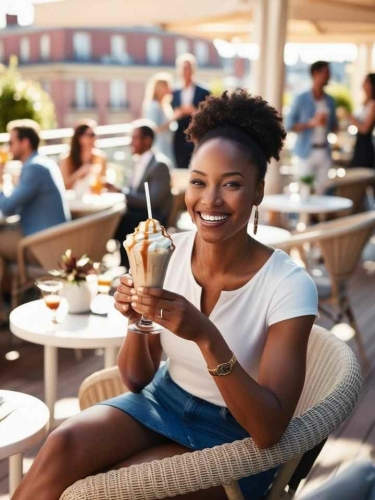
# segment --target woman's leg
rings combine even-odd
[[[98,405],[84,411],[68,420],[50,434],[35,460],[32,466],[13,496],[13,500],[58,500],[65,489],[76,481],[104,470],[144,450],[170,442],[168,439],[150,430],[139,423],[130,416],[118,409],[104,405]]]

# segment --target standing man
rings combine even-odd
[[[315,176],[315,189],[317,193],[322,193],[327,183],[328,177],[327,173],[332,164],[330,148],[327,138],[328,133],[336,131],[338,127],[335,109],[335,102],[333,98],[324,92],[324,87],[328,84],[330,77],[330,70],[328,62],[318,61],[311,65],[310,71],[313,82],[312,89],[297,96],[292,106],[286,125],[287,129],[297,133],[297,140],[295,145],[294,152],[298,158],[298,171],[299,177],[312,174]]]
[[[127,256],[122,244],[128,234],[133,233],[138,224],[148,219],[147,204],[144,183],[148,181],[153,217],[157,219],[164,227],[167,223],[169,214],[172,204],[171,181],[169,169],[169,160],[163,155],[152,150],[155,134],[148,120],[140,120],[133,123],[133,127],[131,143],[131,149],[134,156],[134,166],[130,186],[121,190],[110,184],[105,184],[108,190],[114,192],[123,192],[126,196],[127,211],[120,222],[115,235],[115,239],[119,240],[121,244],[120,248],[122,265],[128,266],[128,261]]]
[[[194,80],[194,75],[197,65],[195,57],[191,54],[182,54],[176,60],[177,73],[181,76],[183,83],[183,87],[173,92],[172,106],[174,110],[178,109],[182,112],[182,116],[177,122],[178,126],[174,136],[174,152],[177,168],[188,168],[191,156],[194,148],[193,143],[188,142],[184,133],[188,126],[192,115],[197,109],[200,102],[204,100],[210,93],[208,90],[197,85]]]
[[[9,196],[0,191],[0,211],[6,216],[20,214],[20,226],[16,225],[5,226],[0,231],[0,256],[6,260],[16,261],[17,245],[22,236],[27,236],[55,225],[63,223],[70,219],[70,213],[64,198],[65,188],[60,170],[56,163],[47,157],[38,154],[39,139],[39,125],[32,120],[17,120],[9,123],[7,129],[10,134],[9,147],[14,159],[23,162],[22,170],[18,184]]]

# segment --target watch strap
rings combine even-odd
[[[231,373],[232,369],[237,362],[237,358],[233,352],[232,355],[231,359],[227,362],[222,363],[218,364],[216,368],[212,369],[211,368],[207,368],[209,373],[213,376],[225,376]]]

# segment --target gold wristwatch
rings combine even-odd
[[[235,354],[232,353],[232,355],[231,359],[227,362],[219,364],[215,369],[212,369],[208,368],[209,373],[213,376],[225,376],[231,373],[233,366],[237,363],[237,359],[235,355]]]

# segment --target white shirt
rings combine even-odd
[[[314,127],[312,135],[311,144],[321,145],[326,144],[327,140],[327,125],[323,126]],[[327,105],[326,100],[323,96],[323,98],[315,101],[315,112],[321,114],[325,113],[328,119],[329,109]]]
[[[131,189],[137,189],[143,177],[147,167],[150,162],[153,155],[153,150],[149,150],[138,156],[138,158],[134,165],[132,180],[130,185]]]
[[[236,356],[243,369],[257,381],[259,367],[268,332],[270,326],[281,321],[305,315],[317,316],[317,291],[314,282],[305,270],[297,265],[286,253],[280,250],[275,250],[271,257],[252,279],[239,289],[231,291],[223,291],[209,318],[216,326]],[[167,330],[161,332],[161,342],[168,359],[170,375],[174,382],[193,395],[220,406],[227,406],[211,375],[208,373],[206,363],[200,350],[194,342],[182,339]],[[166,277],[164,288],[184,296],[199,310],[202,290],[195,280],[191,268],[191,255],[196,233],[194,231],[172,235],[176,248],[171,258]]]
[[[189,105],[193,103],[194,96],[195,90],[195,85],[192,84],[187,87],[182,88],[181,91],[181,105]]]

